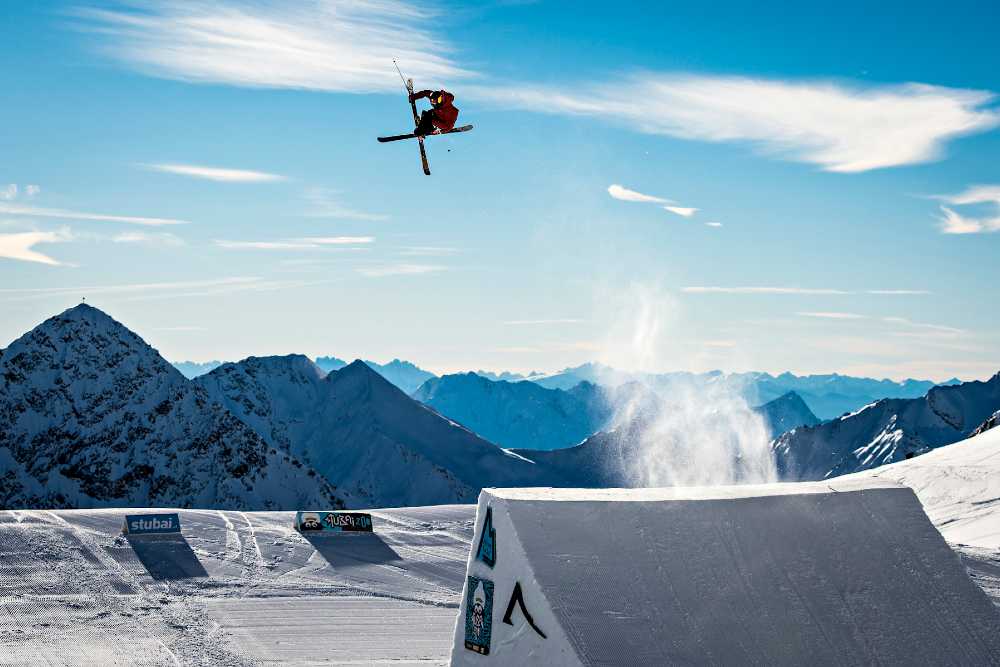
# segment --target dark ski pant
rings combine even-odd
[[[423,111],[420,120],[413,134],[420,136],[425,136],[434,132],[436,128],[433,123],[435,116],[434,109]]]

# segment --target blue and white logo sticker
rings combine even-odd
[[[158,514],[126,515],[122,533],[131,535],[180,533],[180,523],[178,513]]]

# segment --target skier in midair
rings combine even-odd
[[[448,131],[454,129],[460,110],[453,105],[454,95],[444,90],[432,91],[428,89],[410,94],[409,98],[411,102],[424,98],[429,98],[432,108],[423,112],[414,133],[417,137],[423,137],[438,131]]]

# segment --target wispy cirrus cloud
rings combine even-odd
[[[11,183],[4,186],[0,186],[0,201],[12,201],[22,196],[26,199],[31,199],[40,193],[41,189],[38,185],[29,184],[24,186],[23,190],[16,184]]]
[[[160,163],[162,164],[146,164],[142,166],[155,171],[219,182],[232,183],[257,183],[283,181],[287,178],[278,174],[249,170],[201,166],[195,165],[173,164]]]
[[[357,268],[358,273],[367,277],[383,277],[401,275],[418,275],[444,271],[447,267],[435,265],[413,264],[402,263],[404,264],[391,264],[376,266]]]
[[[778,294],[801,295],[852,295],[860,293],[874,295],[896,295],[900,296],[913,295],[927,295],[932,293],[924,290],[896,289],[876,289],[857,291],[832,288],[806,288],[794,286],[690,286],[679,289],[682,293],[703,294]]]
[[[618,184],[613,184],[608,187],[607,191],[612,198],[623,201],[643,203],[652,203],[667,204],[672,203],[671,200],[666,199],[656,196],[645,194],[626,188]]]
[[[828,319],[853,320],[866,319],[866,316],[859,314],[846,312],[824,311],[820,311],[818,312],[800,312],[796,314],[805,317]]]
[[[22,301],[56,297],[77,296],[87,297],[98,296],[128,300],[145,300],[213,296],[252,291],[274,291],[325,283],[330,281],[293,281],[271,280],[258,277],[233,276],[216,279],[125,284],[34,288],[0,288],[0,301]]]
[[[436,12],[426,5],[399,0],[302,0],[292,3],[275,0],[257,0],[251,3],[228,0],[205,2],[194,0],[148,0],[142,3],[124,3],[113,9],[82,8],[76,12],[83,29],[100,35],[101,50],[128,66],[150,75],[193,82],[220,83],[252,87],[289,88],[355,93],[398,91],[401,85],[391,62],[394,58],[405,64],[408,75],[431,84],[471,76],[450,58],[451,47],[444,35],[432,31]]]
[[[175,219],[99,214],[61,209],[45,208],[0,202],[0,213],[18,216],[64,219],[83,221],[95,221],[110,222],[148,226],[164,226],[188,224],[188,221]]]
[[[680,216],[685,217],[691,217],[700,209],[691,207],[669,206],[663,206],[664,210],[666,210]]]
[[[722,223],[716,222],[706,222],[705,225],[709,227],[718,228],[722,227],[723,225]]]
[[[305,197],[309,204],[305,216],[316,218],[345,219],[367,221],[379,221],[386,220],[388,216],[370,213],[351,208],[343,204],[340,200],[340,195],[339,191],[323,188],[315,188],[305,192]]]
[[[986,131],[1000,124],[1000,113],[993,105],[996,96],[990,92],[911,83],[896,85],[866,85],[827,81],[802,81],[741,77],[643,72],[593,86],[549,87],[526,84],[468,87],[465,92],[496,103],[531,111],[612,119],[645,133],[712,142],[750,142],[767,155],[817,165],[828,171],[849,173],[927,162],[940,157],[947,142],[961,136]]]
[[[504,321],[503,324],[509,326],[524,326],[547,325],[572,324],[577,324],[586,322],[586,320],[575,318],[554,318],[552,319],[520,320],[514,320]]]
[[[940,206],[943,216],[940,220],[940,227],[942,232],[948,234],[967,234],[1000,231],[1000,185],[981,185],[971,187],[959,194],[937,197],[954,206],[965,206],[984,205],[993,210],[993,215],[977,216],[964,215],[947,206]]]
[[[370,244],[375,242],[375,236],[337,236],[335,237],[309,237],[263,241],[214,240],[215,245],[226,249],[247,250],[313,250],[333,246],[353,246]]]
[[[745,286],[737,287],[715,286],[689,286],[681,288],[681,292],[697,294],[778,294],[803,295],[847,295],[853,292],[837,289],[770,286]]]
[[[0,234],[0,258],[39,263],[54,266],[63,264],[55,259],[35,250],[34,246],[45,243],[55,243],[68,241],[72,239],[72,235],[67,229],[58,231],[36,231],[6,234]]]
[[[138,231],[131,231],[114,235],[111,239],[113,243],[158,246],[162,246],[175,247],[184,245],[183,239],[171,233],[167,232],[154,233]]]

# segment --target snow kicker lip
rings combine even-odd
[[[867,664],[1000,664],[997,610],[973,581],[930,521],[912,489],[879,480],[826,482],[735,487],[659,489],[484,489],[481,493],[451,654],[451,665],[470,665]]]
[[[122,530],[122,534],[131,535],[181,533],[180,521],[177,513],[168,513],[166,514],[154,514],[126,515]]]
[[[295,518],[294,527],[298,532],[373,532],[371,515],[367,513],[355,512],[323,511],[298,511]]]

